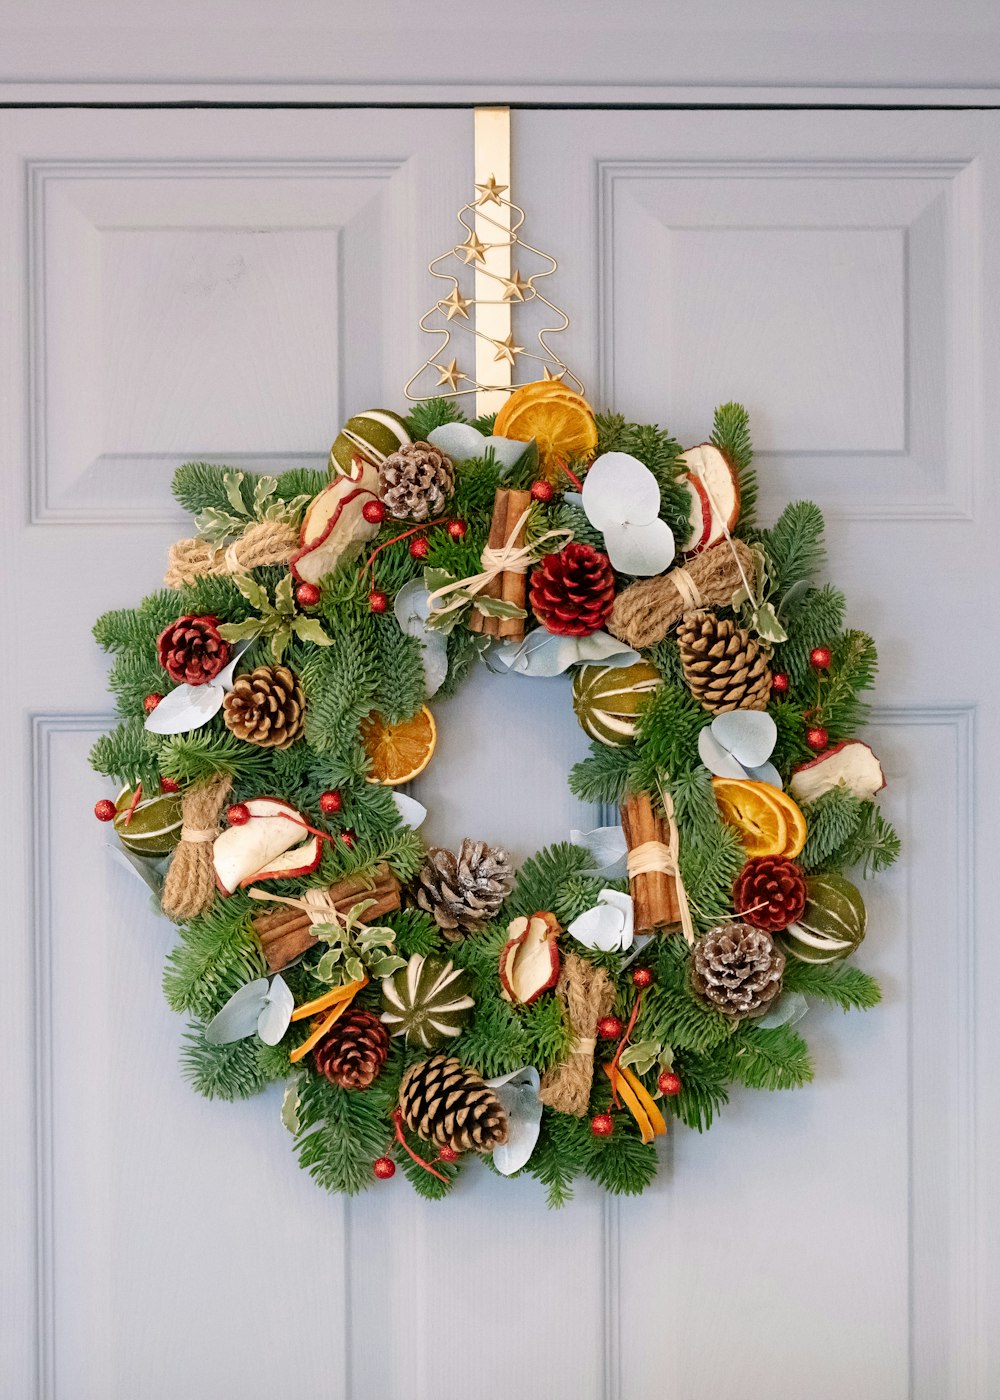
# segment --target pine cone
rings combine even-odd
[[[197,685],[209,682],[227,665],[230,658],[230,646],[219,634],[216,617],[185,615],[166,627],[157,639],[158,661],[175,682]]]
[[[765,1013],[780,991],[786,956],[774,942],[770,933],[741,922],[712,930],[698,939],[693,946],[691,965],[691,983],[696,996],[709,1006],[736,1020]]]
[[[286,667],[259,666],[253,671],[237,677],[232,690],[226,694],[223,704],[223,717],[228,730],[246,742],[264,747],[287,748],[301,735],[304,723],[304,696],[298,678]]]
[[[389,1035],[376,1014],[365,1010],[351,1009],[342,1016],[319,1042],[313,1052],[313,1060],[316,1070],[343,1089],[363,1090],[371,1085],[384,1067],[389,1051]]]
[[[684,676],[693,695],[705,709],[717,714],[738,709],[765,710],[770,697],[771,674],[764,654],[758,642],[731,620],[720,618],[712,612],[699,611],[685,614],[677,633]]]
[[[544,556],[531,576],[530,603],[535,616],[549,632],[561,635],[586,636],[599,630],[610,615],[614,602],[614,574],[607,555],[586,544],[571,542],[558,553]]]
[[[513,885],[513,867],[507,850],[465,838],[457,854],[444,848],[431,848],[418,875],[415,897],[418,906],[433,916],[448,939],[457,940],[462,934],[473,932],[487,923],[497,914]]]
[[[734,887],[734,907],[737,914],[745,923],[770,932],[782,931],[801,917],[806,901],[806,881],[800,868],[793,860],[780,856],[764,856],[749,860],[736,880]]]
[[[379,471],[383,504],[394,518],[422,521],[440,513],[454,492],[454,468],[451,459],[439,449],[424,441],[405,444],[386,458]]]
[[[422,1138],[439,1146],[450,1146],[457,1152],[473,1151],[487,1153],[508,1140],[508,1124],[506,1114],[498,1098],[475,1071],[461,1064],[457,1058],[437,1055],[412,1065],[400,1083],[399,1106],[404,1125]]]

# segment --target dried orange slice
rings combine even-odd
[[[417,776],[428,764],[436,746],[436,724],[430,711],[425,704],[415,715],[395,725],[389,725],[377,712],[373,712],[361,723],[361,738],[371,765],[369,782],[387,785],[399,785]]]
[[[597,447],[597,427],[592,408],[584,398],[558,381],[537,381],[514,390],[497,415],[493,430],[496,435],[520,441],[536,441],[541,469],[546,476],[554,480],[559,476],[562,463],[591,460]]]
[[[772,796],[778,791],[761,782],[735,779],[713,778],[712,783],[720,813],[725,821],[735,827],[749,857],[785,854],[788,837],[788,824],[785,812]]]
[[[807,826],[805,816],[795,801],[782,790],[770,787],[769,792],[772,801],[776,803],[785,817],[787,827],[786,842],[782,855],[793,858],[800,854],[805,844],[807,833]]]

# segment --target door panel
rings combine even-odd
[[[537,1186],[475,1174],[441,1207],[391,1187],[350,1202],[324,1197],[295,1166],[273,1092],[238,1107],[200,1102],[177,1073],[183,1027],[160,1000],[159,977],[172,932],[105,853],[85,752],[107,721],[103,661],[88,638],[93,617],[153,589],[182,519],[168,498],[172,467],[195,456],[256,468],[322,461],[340,418],[373,402],[395,403],[423,352],[415,324],[432,293],[424,264],[449,244],[471,177],[471,118],[467,112],[6,112],[0,119],[0,264],[4,295],[6,586],[18,663],[8,680],[21,721],[6,729],[9,926],[6,1127],[0,1158],[6,1211],[4,1394],[67,1400],[224,1400],[310,1391],[365,1400],[444,1393],[554,1397],[985,1400],[999,1388],[978,1340],[995,1320],[996,1210],[978,1171],[995,1147],[995,1018],[981,1004],[995,980],[993,940],[974,943],[974,915],[996,821],[989,798],[996,775],[990,624],[998,615],[990,446],[997,441],[997,113],[527,112],[515,114],[515,195],[527,210],[526,237],[561,261],[555,298],[574,318],[564,354],[597,403],[668,424],[685,443],[703,439],[718,400],[739,397],[751,408],[767,519],[789,498],[811,495],[828,511],[831,578],[847,591],[852,621],[876,634],[884,662],[871,738],[891,774],[885,805],[906,839],[905,861],[871,890],[871,932],[860,960],[883,980],[887,1005],[866,1018],[812,1011],[803,1028],[815,1051],[818,1082],[801,1095],[737,1095],[709,1137],[672,1133],[659,1180],[642,1200],[609,1203],[585,1186],[567,1211],[548,1214]],[[441,710],[442,748],[415,792],[433,808],[428,834],[448,843],[467,833],[509,842],[518,857],[599,817],[570,798],[562,778],[583,747],[564,684],[480,677]]]

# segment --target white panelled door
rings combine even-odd
[[[584,1187],[567,1210],[550,1214],[532,1180],[502,1183],[482,1172],[437,1207],[393,1187],[348,1202],[323,1196],[297,1167],[277,1116],[279,1093],[235,1106],[199,1102],[176,1069],[182,1029],[158,993],[170,928],[106,856],[85,754],[107,719],[103,661],[88,638],[93,617],[153,589],[180,522],[167,491],[173,466],[198,456],[256,468],[319,461],[346,412],[398,400],[421,354],[415,322],[430,296],[425,262],[448,244],[471,178],[471,114],[460,111],[37,111],[0,115],[4,511],[8,650],[5,1091],[0,1188],[4,1212],[2,1395],[15,1400],[271,1400],[307,1393],[343,1400],[499,1400],[990,1400],[1000,1385],[985,1339],[997,1323],[998,1212],[987,1169],[997,1148],[994,896],[985,877],[998,836],[994,636],[1000,571],[995,545],[1000,204],[1000,112],[528,111],[514,115],[515,195],[527,210],[526,237],[560,258],[558,300],[574,317],[565,353],[595,401],[701,441],[717,401],[738,397],[751,409],[766,518],[795,496],[817,499],[829,516],[830,575],[848,594],[851,621],[876,635],[884,662],[871,738],[891,776],[885,804],[906,840],[904,861],[874,888],[862,962],[883,980],[887,1005],[866,1017],[812,1011],[803,1029],[816,1054],[817,1084],[798,1095],[737,1094],[709,1137],[673,1132],[658,1182],[641,1200],[609,1203]],[[472,833],[506,840],[522,855],[593,816],[569,799],[562,777],[583,748],[562,683],[474,682],[450,703],[439,754],[420,787],[442,841]]]

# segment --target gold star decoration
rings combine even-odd
[[[441,300],[439,304],[446,312],[446,316],[449,321],[459,314],[468,320],[468,309],[470,302],[463,297],[457,285],[449,295]]]
[[[507,191],[508,186],[498,184],[492,173],[484,184],[476,184],[476,189],[482,192],[476,203],[480,206],[491,202],[500,206],[502,202],[500,195]]]
[[[555,375],[552,374],[548,366],[547,365],[543,367],[543,381],[557,382],[562,380],[565,373],[565,369],[561,370],[559,374]]]
[[[467,240],[455,250],[462,255],[466,265],[474,262],[479,263],[485,263],[486,246],[478,237],[474,231],[470,231]]]
[[[457,361],[454,357],[447,366],[442,364],[435,363],[433,367],[439,372],[438,386],[445,385],[453,391],[457,389],[459,381],[467,377],[457,368]]]
[[[496,340],[492,343],[496,346],[497,352],[494,358],[496,362],[505,361],[513,366],[515,356],[524,352],[524,347],[515,345],[513,332],[502,340]]]
[[[531,288],[531,282],[522,280],[519,270],[514,269],[511,278],[503,280],[503,298],[504,302],[524,301],[524,292]]]

